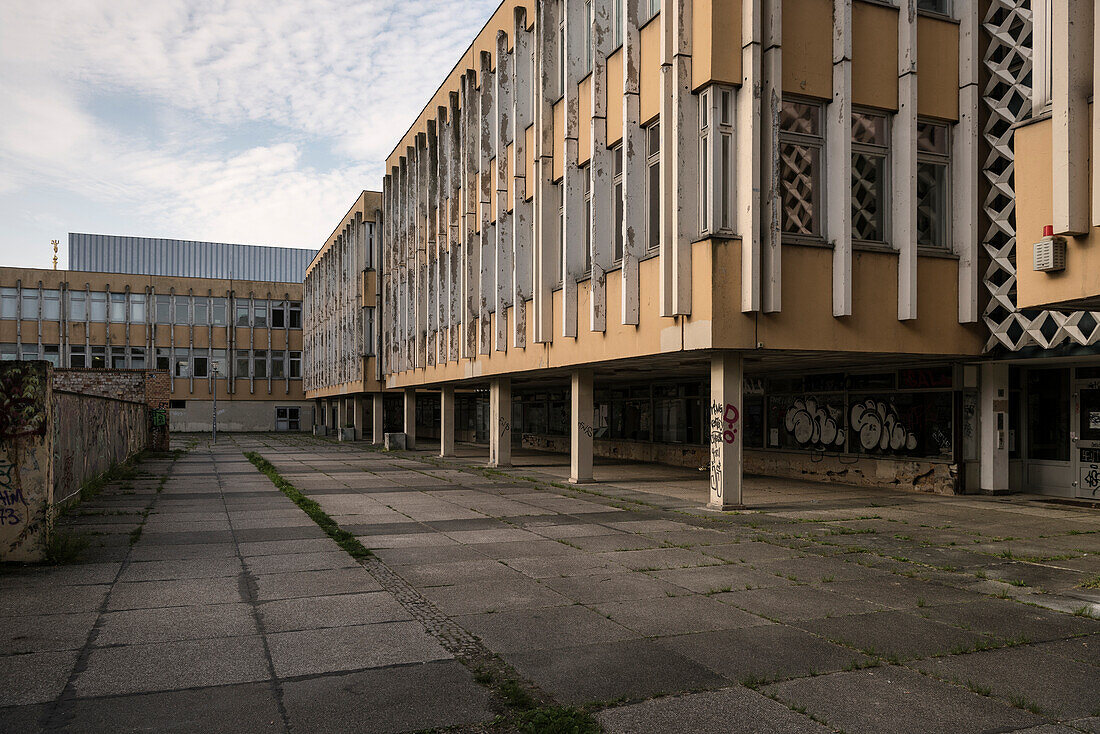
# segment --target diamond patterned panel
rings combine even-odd
[[[1013,352],[1029,346],[1053,348],[1069,343],[1089,346],[1100,343],[1100,312],[1063,313],[1054,311],[1022,312],[1016,307],[1016,261],[1014,173],[1011,125],[1030,115],[1030,90],[1032,67],[1032,16],[1030,0],[991,0],[981,26],[989,42],[983,61],[989,76],[983,92],[983,102],[987,115],[982,134],[990,150],[982,168],[990,189],[982,205],[989,224],[982,243],[991,261],[982,278],[991,298],[982,317],[990,332],[986,352],[1000,347]]]

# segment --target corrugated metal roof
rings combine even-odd
[[[113,235],[69,233],[69,269],[79,271],[283,282],[302,282],[307,267],[318,250]]]

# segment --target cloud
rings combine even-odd
[[[379,188],[383,160],[496,5],[496,0],[359,0],[308,0],[274,3],[251,0],[199,0],[179,3],[142,0],[14,0],[0,8],[0,95],[9,113],[0,129],[0,195],[10,202],[34,188],[98,203],[130,233],[318,247],[361,188]],[[136,100],[149,124],[135,125],[133,104],[111,106],[115,99]]]

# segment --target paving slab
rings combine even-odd
[[[832,727],[854,734],[909,734],[915,730],[928,734],[957,734],[961,732],[1011,731],[1047,723],[1044,719],[995,699],[984,697],[898,666],[884,666],[853,672],[841,672],[765,686],[762,691],[792,706],[800,706]]]
[[[505,654],[505,658],[523,675],[550,693],[560,702],[573,705],[596,701],[607,701],[623,698],[636,700],[660,694],[727,686],[731,682],[701,665],[682,656],[656,641],[648,640],[626,640],[543,650],[524,650]]]
[[[178,606],[189,606],[199,604],[224,604],[244,601],[236,579],[213,578],[131,582],[119,582],[113,586],[108,603],[108,610],[114,611],[132,609]]]
[[[867,663],[871,659],[858,652],[826,641],[805,631],[784,625],[767,623],[746,628],[685,635],[661,639],[663,644],[685,656],[690,658],[731,680],[739,681],[771,681],[837,671]]]
[[[255,577],[257,600],[263,601],[276,599],[358,593],[382,590],[380,586],[364,568],[306,571],[260,575]]]
[[[881,605],[862,600],[854,599],[809,585],[789,585],[781,587],[733,591],[716,595],[719,600],[765,617],[786,622],[863,613],[884,609]]]
[[[904,611],[886,611],[864,614],[799,621],[795,625],[833,641],[839,642],[873,654],[904,659],[920,658],[969,650],[978,646],[995,644],[994,640],[984,635],[923,618]]]
[[[993,695],[1009,700],[1016,699],[1037,705],[1045,715],[1060,719],[1070,719],[1091,716],[1100,712],[1100,669],[1080,662],[1068,660],[1024,646],[919,661],[909,666],[958,683],[979,685],[992,691]]]
[[[389,593],[382,591],[282,599],[263,602],[257,606],[267,633],[369,624],[379,622],[409,620],[411,615]]]
[[[479,637],[495,652],[504,652],[526,650],[537,650],[588,643],[616,641],[637,638],[638,634],[608,619],[603,615],[580,605],[539,609],[510,611],[456,617],[456,621],[468,630]]]
[[[355,670],[434,660],[447,659],[451,657],[433,638],[429,637],[420,623],[415,621],[401,621],[276,633],[268,635],[267,640],[276,675],[286,677]]]
[[[425,730],[476,723],[494,718],[493,703],[486,689],[474,683],[469,672],[457,661],[438,661],[284,682],[283,700],[292,726],[298,731],[322,731],[328,734],[375,732],[379,734]]]
[[[269,671],[262,639],[258,636],[220,638],[215,646],[204,640],[191,640],[129,645],[93,649],[85,668],[75,679],[75,692],[80,697],[171,690],[259,681],[269,679]]]
[[[763,618],[728,605],[709,597],[697,595],[686,595],[673,597],[666,596],[647,599],[603,603],[594,605],[595,609],[622,625],[644,636],[662,636],[716,630],[731,630],[768,623]]]
[[[34,616],[46,610],[51,614],[89,612],[98,611],[111,587],[107,585],[58,586],[53,584],[48,580],[21,585],[18,590],[9,588],[0,592],[0,617],[19,616]]]
[[[777,702],[743,687],[734,687],[683,696],[671,696],[604,710],[596,716],[606,734],[665,734],[676,731],[687,732],[768,732],[772,734],[824,734],[830,730]]]
[[[449,586],[425,587],[421,593],[448,615],[465,615],[519,609],[527,609],[571,605],[574,601],[546,586],[522,576],[501,581],[475,581]]]
[[[119,645],[186,640],[195,640],[253,635],[257,632],[250,605],[242,603],[194,605],[159,608],[138,609],[105,613],[101,616],[95,643],[99,648]]]
[[[64,731],[76,734],[98,734],[102,732],[141,733],[152,731],[185,734],[198,731],[208,734],[236,734],[240,732],[285,732],[282,716],[272,686],[267,682],[247,684],[200,688],[177,691],[81,699],[67,703],[56,719],[64,722]]]
[[[1081,635],[1100,633],[1100,621],[1083,617],[1077,617],[1014,601],[991,598],[983,598],[968,603],[937,606],[921,611],[923,616],[1006,639],[1039,642]]]
[[[98,617],[96,612],[82,612],[84,613],[29,615],[10,617],[0,617],[0,655],[6,655],[81,649],[87,641],[88,636]]]
[[[588,604],[607,602],[649,599],[684,593],[682,588],[645,573],[624,571],[542,579],[545,585],[573,601]]]
[[[44,703],[56,699],[64,689],[77,660],[78,651],[39,652],[26,654],[0,656],[0,707]]]
[[[727,563],[720,565],[652,571],[652,575],[684,589],[698,593],[719,592],[757,588],[780,587],[790,587],[794,582],[766,571],[752,568],[747,565],[738,563]]]

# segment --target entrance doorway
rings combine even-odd
[[[276,407],[276,431],[296,431],[300,430],[300,407]]]
[[[1075,444],[1073,448],[1074,473],[1077,498],[1100,499],[1100,375],[1093,374],[1097,370],[1078,368],[1074,394],[1074,431],[1071,435],[1071,441]]]

